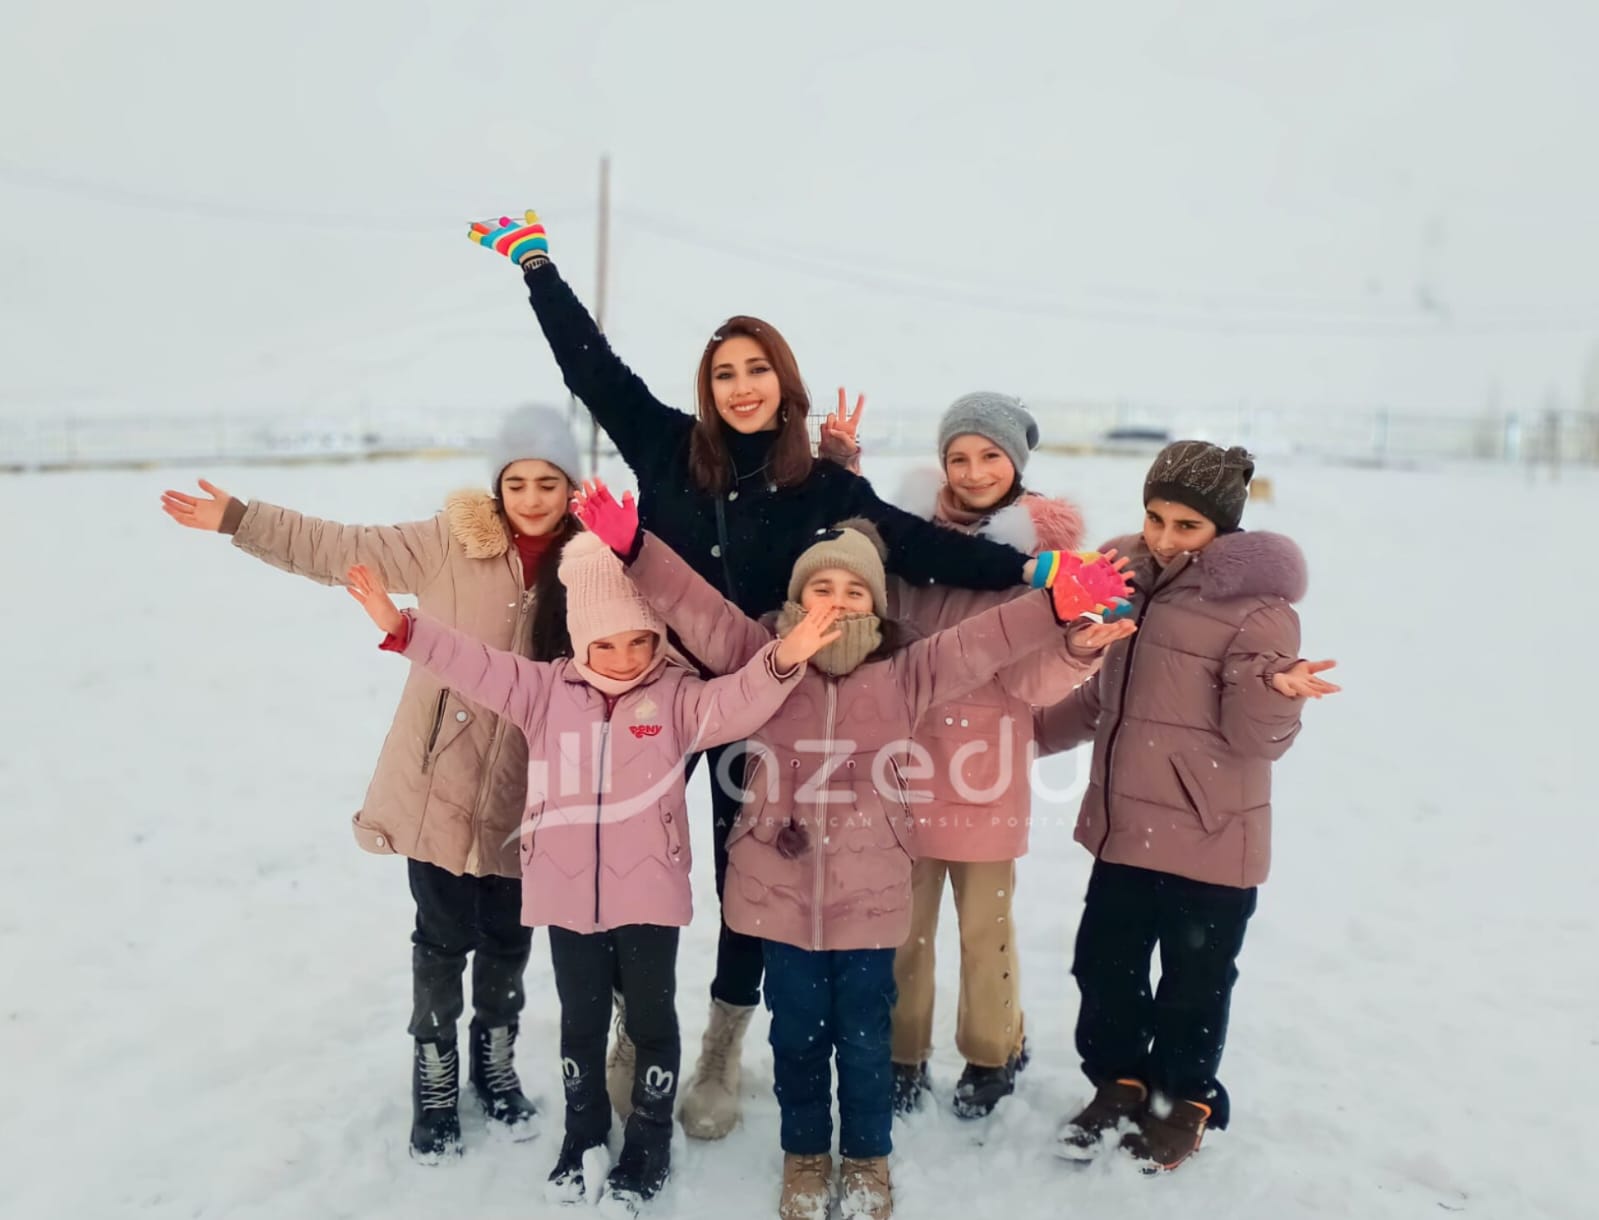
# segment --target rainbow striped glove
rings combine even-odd
[[[472,222],[467,236],[476,243],[504,255],[514,263],[524,267],[536,260],[548,260],[549,252],[546,230],[535,211],[528,210],[522,223],[503,216],[497,220]]]
[[[1132,591],[1125,577],[1098,551],[1075,552],[1045,551],[1037,555],[1032,581],[1033,588],[1049,588],[1057,618],[1062,622],[1070,622],[1080,618],[1101,622],[1113,622],[1132,616],[1134,609],[1128,598]]]

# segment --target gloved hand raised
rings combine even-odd
[[[522,222],[506,217],[471,223],[468,237],[476,243],[504,255],[513,262],[523,267],[540,260],[548,260],[549,250],[546,231],[536,212],[528,209]]]
[[[585,526],[616,553],[625,558],[631,553],[639,531],[639,516],[633,494],[626,491],[621,502],[617,502],[602,480],[592,479],[584,481],[571,497],[572,512]]]
[[[1039,554],[1031,578],[1032,586],[1050,589],[1057,618],[1064,623],[1080,618],[1107,623],[1131,617],[1134,609],[1128,599],[1132,591],[1123,572],[1129,561],[1124,557],[1118,559],[1112,550],[1102,554],[1094,551],[1080,552],[1046,551]]]

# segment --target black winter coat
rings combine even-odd
[[[757,617],[782,607],[794,562],[816,534],[849,517],[861,516],[875,523],[888,549],[886,568],[907,581],[1000,590],[1020,584],[1028,556],[1005,545],[942,528],[880,500],[866,480],[827,460],[817,460],[809,476],[795,487],[775,488],[762,468],[775,433],[742,434],[723,426],[735,470],[735,486],[725,493],[706,492],[693,483],[689,469],[690,436],[696,417],[662,404],[613,351],[589,314],[551,262],[525,271],[531,303],[569,389],[585,403],[639,481],[639,520],[749,616]],[[715,509],[721,495],[727,544],[720,544]]]

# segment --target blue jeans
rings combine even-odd
[[[770,1042],[773,1050],[775,1091],[781,1110],[781,1146],[787,1154],[813,1155],[832,1152],[831,1060],[837,1053],[841,1156],[852,1158],[882,1157],[890,1154],[893,1092],[891,1053],[892,1010],[896,999],[892,948],[813,952],[765,940],[765,1002],[771,1014]]]

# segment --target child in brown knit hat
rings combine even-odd
[[[1297,739],[1304,702],[1340,689],[1318,676],[1334,662],[1301,660],[1297,602],[1307,590],[1306,563],[1296,544],[1279,534],[1239,528],[1255,463],[1246,450],[1185,439],[1159,453],[1144,482],[1144,530],[1109,544],[1131,559],[1139,633],[1109,647],[1099,672],[1035,719],[1039,752],[1048,755],[1093,740],[1093,758],[1074,837],[1096,857],[1075,944],[1073,971],[1081,994],[1075,1044],[1096,1095],[1064,1127],[1057,1150],[1065,1160],[1090,1160],[1111,1146],[1130,1154],[1148,1171],[1175,1168],[1197,1149],[1205,1131],[1230,1122],[1230,1096],[1218,1078],[1238,957],[1270,861],[1271,766]],[[1155,944],[1162,955],[1158,988],[1148,978]]]

